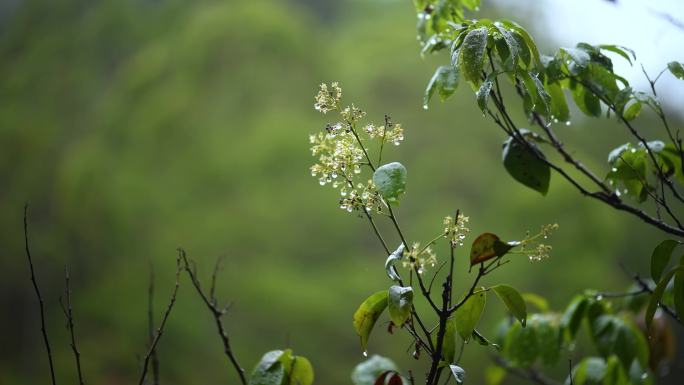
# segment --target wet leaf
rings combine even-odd
[[[407,173],[405,168],[400,162],[394,162],[378,167],[373,174],[373,182],[384,199],[389,202],[397,202],[399,196],[405,192]]]
[[[477,324],[484,310],[486,302],[486,293],[483,288],[480,288],[481,291],[469,297],[462,306],[455,311],[453,317],[458,334],[465,340],[469,340],[473,331]]]
[[[471,82],[475,85],[479,85],[481,82],[481,78],[488,36],[488,29],[485,27],[481,27],[470,31],[465,37],[460,53],[460,61],[461,71],[467,80]]]
[[[471,266],[488,260],[496,257],[500,257],[506,254],[513,246],[503,242],[500,239],[497,235],[490,233],[483,233],[476,238],[473,242],[470,253],[470,260]]]
[[[455,379],[458,384],[462,384],[465,378],[465,370],[459,366],[455,365],[449,365],[450,369]]]
[[[536,144],[526,140],[527,144],[521,143],[513,137],[509,137],[504,143],[502,155],[504,166],[510,175],[519,182],[528,187],[529,187],[545,196],[548,191],[550,180],[550,168],[544,161],[545,157]]]
[[[370,334],[377,320],[387,306],[388,302],[388,292],[384,290],[375,293],[366,299],[359,307],[354,314],[353,319],[353,326],[360,338],[362,349],[365,350],[367,345]]]
[[[652,253],[651,258],[651,267],[650,267],[652,279],[657,283],[660,279],[663,272],[667,266],[671,258],[672,253],[674,249],[680,242],[673,240],[665,240],[658,244],[655,248]]]
[[[388,308],[391,321],[397,326],[403,325],[410,315],[413,301],[413,289],[410,287],[403,287],[394,285],[389,288],[388,295]]]
[[[527,314],[526,305],[524,300],[517,290],[510,286],[502,284],[501,284],[490,287],[506,306],[508,309],[523,326],[525,326]]]

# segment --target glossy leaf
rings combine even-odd
[[[529,141],[522,143],[511,137],[504,142],[502,155],[504,166],[510,175],[519,182],[528,187],[529,187],[545,196],[548,191],[550,180],[550,167],[541,159],[545,159],[544,155],[535,144]]]
[[[514,36],[519,35],[522,39],[524,45],[528,51],[531,59],[528,64],[527,69],[531,69],[540,65],[540,57],[538,49],[535,42],[529,34],[523,27],[516,23],[512,21],[508,20],[502,20],[501,23],[507,28],[514,31]],[[521,48],[521,52],[523,51]]]
[[[561,87],[557,83],[547,84],[547,88],[550,99],[550,112],[553,117],[559,121],[565,122],[570,120],[569,110],[565,95]]]
[[[506,254],[513,246],[503,242],[500,239],[497,235],[490,233],[483,233],[476,238],[473,242],[470,253],[470,260],[471,266],[488,260],[496,257],[500,257]]]
[[[524,367],[532,365],[538,356],[539,350],[537,340],[536,332],[535,328],[527,327],[524,328],[518,323],[512,325],[507,334],[504,346],[504,353],[507,358],[515,364]]]
[[[486,346],[491,346],[498,350],[500,349],[500,345],[491,342],[477,330],[475,328],[472,333],[473,340],[477,342],[479,345]]]
[[[459,83],[459,73],[457,68],[453,66],[442,66],[437,69],[427,85],[424,96],[424,108],[427,108],[429,103],[435,92],[437,92],[443,102],[456,91]]]
[[[488,31],[487,27],[481,27],[470,31],[465,37],[460,53],[460,67],[465,79],[476,85],[480,84],[486,48],[487,47]]]
[[[465,340],[469,340],[473,331],[477,324],[484,310],[486,302],[486,293],[483,288],[481,291],[469,297],[462,306],[455,311],[453,317],[458,334]]]
[[[613,52],[621,56],[631,64],[632,64],[632,59],[636,60],[636,56],[633,50],[622,46],[614,45],[600,45],[599,48],[605,50]]]
[[[462,384],[464,382],[465,376],[465,370],[459,366],[455,365],[450,365],[449,367],[451,372],[455,379],[458,384]]]
[[[573,88],[572,93],[573,99],[578,108],[582,111],[585,115],[593,117],[600,117],[602,112],[600,101],[598,97],[592,93],[586,90],[584,86],[578,84]]]
[[[655,282],[659,281],[661,277],[663,272],[667,266],[671,258],[672,253],[674,249],[679,243],[678,241],[674,240],[664,240],[655,247],[652,253],[651,258],[651,262],[650,269],[652,278]]]
[[[628,121],[630,121],[634,119],[640,114],[642,108],[642,104],[639,100],[627,105],[623,113],[623,118]]]
[[[676,78],[680,79],[684,79],[684,66],[683,64],[679,62],[674,61],[667,64],[669,65],[667,66],[669,70]]]
[[[374,385],[379,376],[388,371],[398,371],[398,368],[394,362],[388,358],[377,355],[374,355],[356,366],[352,372],[351,378],[354,385]]]
[[[353,326],[360,338],[362,349],[366,350],[367,343],[371,332],[377,320],[387,306],[388,302],[388,292],[384,290],[375,293],[366,299],[359,307],[354,314],[353,319]]]
[[[403,325],[410,315],[413,302],[413,289],[410,287],[403,287],[394,285],[389,288],[388,295],[388,309],[391,321],[397,326]]]
[[[494,25],[497,30],[500,34],[503,41],[505,43],[507,56],[503,61],[509,63],[509,69],[514,72],[517,69],[519,53],[520,50],[518,42],[510,31],[505,28],[500,22],[495,22]]]
[[[445,326],[445,330],[444,337],[442,344],[442,361],[448,364],[453,362],[455,357],[456,347],[456,335],[457,331],[455,319],[451,318],[447,322]],[[431,337],[433,346],[437,346],[437,340],[438,334],[435,330]]]
[[[502,284],[501,284],[490,287],[506,306],[508,309],[524,327],[526,323],[527,313],[525,301],[518,291],[514,288],[510,286]]]
[[[405,192],[407,175],[405,167],[400,162],[394,162],[378,167],[375,171],[372,178],[377,189],[385,200],[389,202],[397,202],[399,196]]]

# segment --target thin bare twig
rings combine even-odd
[[[71,300],[70,279],[68,268],[65,265],[65,275],[66,297],[66,307],[60,296],[60,304],[67,320],[67,325],[70,332],[70,336],[71,340],[70,345],[74,354],[79,382],[80,385],[84,385],[85,384],[82,373],[80,357],[80,353],[77,347],[75,335],[75,330],[73,312],[72,304]]]
[[[46,328],[44,305],[44,301],[39,288],[35,274],[32,258],[29,247],[28,226],[27,214],[28,210],[28,204],[25,204],[24,209],[24,228],[25,250],[30,269],[30,278],[39,303],[41,322],[41,330],[48,358],[50,370],[52,384],[55,385],[56,383],[52,353]]]
[[[154,330],[154,288],[155,290],[154,283],[155,279],[154,266],[150,260],[150,269],[148,293],[148,327],[149,345],[153,343],[155,335]],[[153,385],[159,385],[159,366],[160,366],[157,352],[156,349],[152,353],[151,357],[152,373],[152,381]]]
[[[150,360],[156,349],[157,345],[161,338],[164,332],[164,328],[176,301],[177,294],[180,284],[180,274],[182,270],[181,263],[181,256],[179,252],[176,262],[177,263],[176,276],[176,280],[170,301],[164,314],[160,325],[157,330],[154,338],[144,358],[142,371],[139,380],[139,385],[143,384],[145,380]]]
[[[222,317],[226,314],[228,308],[219,308],[214,293],[214,288],[216,272],[220,265],[217,262],[212,277],[212,287],[208,296],[202,289],[195,270],[191,266],[184,250],[179,248],[178,250],[183,262],[184,269],[187,273],[196,291],[210,311],[214,318],[218,333],[221,339],[224,348],[224,352],[229,359],[240,379],[242,385],[247,385],[247,381],[244,370],[238,362],[231,346],[229,337],[222,321]]]

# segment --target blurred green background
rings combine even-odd
[[[37,308],[23,251],[22,220],[23,202],[28,202],[33,255],[46,303],[48,327],[61,383],[76,383],[65,322],[57,301],[63,293],[63,266],[70,266],[78,337],[87,383],[118,384],[136,382],[147,341],[146,296],[150,261],[157,274],[156,312],[161,316],[172,287],[177,246],[183,246],[198,265],[202,278],[208,279],[216,257],[227,256],[219,278],[219,296],[234,305],[226,319],[237,356],[248,372],[266,350],[289,347],[313,361],[318,384],[349,384],[349,372],[362,358],[350,315],[365,295],[388,286],[383,269],[385,256],[365,221],[338,209],[337,193],[311,179],[308,134],[322,129],[327,119],[313,110],[313,97],[320,82],[340,81],[347,102],[363,107],[377,123],[386,112],[406,128],[406,143],[387,153],[387,160],[400,160],[409,170],[408,192],[397,212],[410,239],[425,242],[441,229],[441,218],[459,208],[471,217],[472,233],[491,231],[515,240],[545,223],[560,223],[551,259],[534,265],[520,258],[489,279],[548,297],[553,308],[561,310],[572,296],[587,287],[620,291],[630,280],[621,269],[645,272],[651,248],[664,236],[630,217],[583,198],[554,175],[548,198],[515,183],[500,164],[500,145],[504,137],[476,108],[472,93],[465,87],[446,103],[434,103],[427,112],[421,108],[423,87],[442,58],[421,58],[415,36],[413,5],[407,1],[163,1],[159,0],[43,1],[13,0],[0,5],[0,243],[0,383],[7,385],[48,383],[48,368],[42,345]],[[223,354],[211,317],[185,278],[159,350],[163,384],[238,383]],[[606,172],[605,157],[608,150],[628,140],[623,129],[610,122],[577,120],[557,131],[592,168]],[[415,362],[408,353],[407,335],[379,333],[371,338],[370,353],[380,353],[419,373],[425,362]],[[488,352],[477,345],[466,348],[464,365],[474,383],[480,383]],[[491,300],[482,330],[491,335],[504,310]],[[463,287],[467,285],[465,248],[458,277]],[[495,17],[498,9],[484,7],[481,15]],[[555,372],[560,379],[566,374],[564,362]],[[549,53],[554,42],[541,42]]]

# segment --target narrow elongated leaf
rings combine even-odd
[[[499,297],[509,310],[524,327],[526,323],[527,311],[525,302],[523,298],[517,290],[510,286],[501,284],[490,287],[495,293]]]
[[[359,307],[356,311],[353,317],[353,325],[360,338],[362,349],[365,350],[367,345],[370,334],[377,320],[387,306],[388,302],[388,292],[384,290],[375,293],[366,299]]]
[[[632,59],[636,59],[634,51],[628,48],[620,46],[614,45],[600,45],[599,48],[605,50],[613,52],[621,56],[628,61],[631,66],[632,64]],[[630,53],[632,57],[630,59]]]
[[[485,27],[481,27],[470,31],[465,37],[460,53],[460,63],[462,71],[461,71],[467,80],[477,86],[480,84],[486,48],[488,36],[488,29]]]
[[[403,325],[410,315],[413,301],[413,289],[410,287],[403,287],[394,285],[389,288],[388,295],[388,308],[391,321],[397,326]]]
[[[502,155],[504,166],[511,176],[519,182],[528,187],[529,187],[545,196],[548,191],[550,180],[550,167],[541,159],[545,159],[544,155],[534,143],[527,141],[526,145],[511,137],[504,142]]]
[[[668,64],[668,68],[671,73],[677,78],[680,79],[684,79],[684,66],[683,64],[679,62],[674,61],[669,63]]]
[[[481,316],[486,304],[486,297],[484,289],[481,287],[481,291],[469,297],[467,301],[459,308],[454,313],[453,317],[458,334],[465,340],[469,339]]]
[[[681,265],[674,268],[669,271],[661,278],[656,287],[651,295],[646,311],[645,317],[646,325],[649,330],[659,303],[661,300],[666,287],[670,280],[674,275],[676,273],[680,272],[680,273],[684,272],[684,266]]]
[[[389,202],[397,202],[399,196],[405,192],[407,175],[406,169],[400,162],[394,162],[378,167],[373,174],[373,182],[384,199]]]
[[[550,111],[552,116],[559,121],[565,122],[569,120],[569,110],[564,92],[558,83],[553,83],[547,85],[547,89],[550,97]]]
[[[501,34],[502,38],[506,45],[508,53],[508,57],[502,61],[510,61],[511,69],[512,71],[516,71],[518,63],[519,51],[519,46],[518,42],[510,32],[499,22],[495,22],[494,25],[497,30]]]
[[[514,36],[517,35],[521,37],[524,43],[524,45],[527,49],[531,58],[531,60],[527,68],[528,70],[534,67],[539,67],[541,63],[540,58],[539,52],[535,42],[529,34],[523,27],[516,23],[512,21],[508,20],[501,20],[501,23],[507,28],[511,30],[515,31]],[[521,52],[524,51],[521,46]]]
[[[482,233],[473,242],[470,253],[470,260],[471,266],[488,260],[496,257],[500,257],[506,254],[513,246],[513,245],[502,242],[497,235],[490,233]]]
[[[462,384],[464,382],[465,376],[465,370],[459,366],[455,365],[449,365],[450,369],[455,379],[458,384]]]
[[[672,253],[674,249],[680,242],[673,240],[664,240],[654,248],[651,257],[651,263],[650,267],[652,279],[657,283],[660,279],[663,272],[667,266],[671,258]]]

